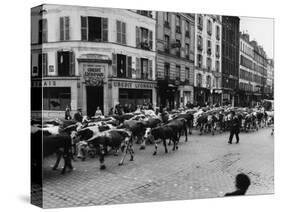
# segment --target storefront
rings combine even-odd
[[[180,91],[178,90],[178,86],[175,85],[164,80],[162,81],[159,80],[158,83],[158,91],[159,103],[158,101],[159,106],[168,108],[169,109],[173,109],[177,107],[180,103]]]
[[[134,109],[139,105],[147,105],[152,104],[153,107],[157,106],[156,105],[156,83],[152,81],[146,81],[130,80],[130,81],[123,79],[111,79],[113,80],[109,80],[108,84],[110,96],[112,96],[112,100],[109,105],[113,108],[120,103],[123,107],[125,104],[130,105],[130,107]]]
[[[67,106],[71,108],[73,114],[77,109],[77,96],[79,81],[79,77],[69,77],[65,78],[53,77],[47,77],[43,79],[32,79],[31,84],[31,96],[32,94],[31,114],[33,118],[38,118],[43,116],[44,119],[55,118],[63,118],[64,116],[65,110]]]
[[[197,105],[203,106],[204,105],[207,103],[211,103],[211,94],[209,89],[200,87],[194,87],[194,104]]]

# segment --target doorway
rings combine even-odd
[[[87,104],[87,115],[90,117],[94,116],[98,105],[104,114],[103,108],[104,104],[103,99],[103,86],[86,86]]]

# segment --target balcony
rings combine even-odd
[[[170,29],[170,23],[167,21],[164,22],[164,27]]]
[[[170,49],[169,48],[165,48],[164,51],[165,53],[169,54],[170,53]]]
[[[148,42],[141,42],[140,45],[141,48],[147,50],[151,50],[151,48]]]
[[[179,34],[181,33],[181,29],[180,26],[176,26],[176,33],[180,33]]]

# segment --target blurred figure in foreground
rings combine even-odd
[[[236,191],[230,193],[226,193],[225,196],[230,196],[245,195],[245,194],[248,189],[248,188],[250,185],[251,184],[250,179],[246,174],[241,173],[237,175],[235,181]]]

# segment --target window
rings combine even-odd
[[[38,42],[39,44],[44,43],[48,42],[47,41],[47,19],[42,19],[40,20],[39,21],[39,33]]]
[[[176,33],[181,33],[180,19],[180,17],[178,14],[176,17]]]
[[[197,74],[197,87],[201,87],[202,85],[202,75],[201,74]]]
[[[212,63],[211,65],[212,61],[210,57],[207,57],[207,70],[210,71],[211,71],[211,69]]]
[[[220,65],[219,61],[216,61],[216,72],[220,72]]]
[[[190,75],[190,68],[189,67],[185,67],[185,79],[187,82],[188,83],[189,83]]]
[[[211,88],[211,78],[212,77],[208,76],[206,78],[206,86],[207,88]]]
[[[152,11],[141,10],[137,10],[137,12],[138,14],[152,18]]]
[[[58,76],[74,76],[75,74],[75,57],[73,52],[69,51],[60,51],[58,52],[57,53],[58,72]]]
[[[164,76],[165,78],[169,78],[170,68],[170,64],[169,63],[165,63],[164,68]]]
[[[198,23],[197,25],[198,29],[202,30],[203,26],[202,16],[200,15],[199,14],[197,19]]]
[[[189,21],[186,21],[186,25],[184,26],[186,26],[186,30],[185,35],[186,37],[190,37],[190,25]]]
[[[60,39],[61,41],[65,41],[70,40],[70,32],[69,27],[70,25],[70,21],[69,17],[60,17]]]
[[[148,59],[141,58],[141,78],[144,79],[148,79]]]
[[[170,16],[169,12],[164,12],[164,26],[168,28],[170,28]]]
[[[218,26],[216,26],[216,39],[219,40],[220,40],[220,27]]]
[[[44,87],[43,90],[43,110],[51,110],[64,111],[67,106],[70,106],[71,100],[71,88],[69,87]]]
[[[176,80],[180,80],[180,66],[178,65],[176,65]]]
[[[152,50],[153,46],[153,35],[152,31],[142,27],[136,27],[136,46],[137,48],[141,48],[147,50]]]
[[[168,35],[165,35],[164,40],[165,38],[164,43],[164,48],[166,53],[169,53],[170,44],[170,40]]]
[[[185,51],[186,55],[186,58],[189,59],[190,57],[189,58],[190,52],[190,48],[189,44],[185,44],[185,49],[186,53]]]
[[[126,78],[137,78],[136,73],[133,74],[132,71],[132,58],[133,57],[120,54],[112,54],[112,75],[113,77]]]
[[[203,55],[199,54],[197,56],[197,65],[200,69],[202,66],[202,56]]]
[[[38,54],[38,76],[42,76],[43,73],[43,76],[47,76],[48,72],[48,57],[47,53],[41,53],[43,54]]]
[[[107,42],[108,40],[108,20],[107,18],[95,17],[87,16],[89,17],[81,16],[81,40],[86,41],[102,42],[100,41]]]
[[[180,54],[181,44],[180,40],[176,40],[177,47],[176,50],[176,54],[179,58],[181,55]]]
[[[208,20],[207,27],[207,32],[210,36],[212,33],[212,25],[211,20]]]
[[[218,45],[216,45],[216,57],[218,57],[219,59],[220,55],[220,46]]]
[[[202,50],[203,48],[202,38],[199,34],[198,36],[197,39],[198,37],[197,42],[197,46],[198,50]]]
[[[126,23],[122,22],[117,20],[116,22],[117,30],[117,43],[127,44],[126,43]]]
[[[207,54],[210,55],[212,54],[211,47],[211,42],[209,39],[207,42]]]

